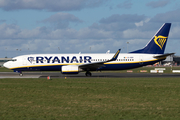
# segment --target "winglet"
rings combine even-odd
[[[83,69],[84,71],[91,70],[89,69],[95,70],[93,69],[97,70],[101,67],[104,67],[103,64],[108,62],[115,61],[117,59],[121,49],[119,49],[112,58],[112,59],[106,61],[96,62],[83,64],[79,65],[79,68]]]
[[[112,59],[107,62],[111,62],[109,61],[115,61],[118,57],[119,54],[121,50],[120,48],[115,54]]]

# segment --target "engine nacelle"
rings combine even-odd
[[[78,74],[79,72],[79,67],[75,65],[69,65],[65,66],[62,66],[61,70],[62,74]]]

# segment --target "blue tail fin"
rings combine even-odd
[[[155,54],[164,54],[164,52],[166,45],[168,37],[169,32],[171,25],[171,23],[164,23],[160,29],[158,31],[148,43],[143,49],[137,50],[129,53],[140,53]]]

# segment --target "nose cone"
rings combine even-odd
[[[9,69],[11,67],[10,62],[7,62],[3,64],[3,66]]]

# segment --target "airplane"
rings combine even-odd
[[[127,53],[123,53],[119,54],[120,53],[120,49],[114,54],[108,53],[110,52],[102,54],[98,53],[96,54],[84,54],[78,53],[80,54],[35,54],[23,55],[12,58],[12,60],[5,63],[4,64],[3,66],[9,69],[14,70],[14,72],[18,72],[21,77],[23,75],[21,71],[61,71],[62,74],[77,74],[80,72],[85,72],[86,77],[87,76],[92,76],[91,71],[122,70],[131,69],[153,64],[166,59],[167,56],[174,54],[175,53],[170,53],[164,54],[164,52],[166,45],[171,25],[171,23],[164,23],[162,26],[147,44],[144,48]]]

